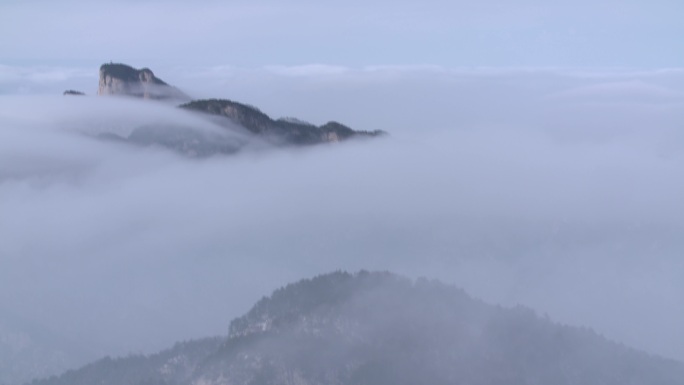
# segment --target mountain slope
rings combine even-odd
[[[587,329],[559,325],[538,317],[531,310],[520,307],[509,309],[488,305],[472,298],[459,289],[423,279],[415,282],[389,273],[349,273],[336,272],[286,286],[260,301],[247,314],[231,322],[228,338],[209,353],[207,348],[199,354],[177,345],[173,354],[161,353],[164,357],[191,356],[193,364],[171,377],[159,356],[130,358],[114,367],[109,361],[102,361],[60,377],[38,382],[34,385],[125,384],[192,384],[196,385],[229,384],[465,384],[644,385],[684,385],[684,364],[648,355],[611,342]],[[145,375],[129,376],[133,368],[143,368]]]
[[[356,131],[337,122],[329,122],[324,125],[317,127],[311,124],[294,119],[282,119],[274,120],[255,107],[225,99],[208,99],[204,100],[196,100],[179,106],[187,110],[200,112],[216,116],[224,117],[255,134],[282,144],[306,145],[327,142],[336,142],[348,139],[352,137],[371,137],[383,135],[385,133],[379,130],[370,132],[364,131]]]
[[[181,342],[176,344],[171,348],[150,356],[136,355],[119,358],[113,358],[107,357],[85,366],[78,370],[71,370],[58,377],[54,376],[46,380],[40,381],[33,381],[33,384],[43,383],[71,385],[112,384],[171,384],[178,383],[177,379],[189,378],[198,364],[218,348],[224,339],[216,337],[192,341]]]

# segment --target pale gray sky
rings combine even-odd
[[[349,66],[426,64],[448,66],[672,67],[684,65],[684,22],[684,3],[676,0],[586,0],[553,2],[537,0],[507,1],[496,0],[474,1],[340,1],[318,2],[302,0],[292,1],[94,1],[90,0],[44,1],[3,0],[0,6],[0,64],[94,65],[111,60],[157,67],[164,65],[232,65],[246,67],[273,65],[297,65],[317,63]]]

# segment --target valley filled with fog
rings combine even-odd
[[[299,148],[275,148],[256,142],[234,155],[192,159],[158,147],[133,147],[97,139],[102,132],[124,135],[141,125],[182,123],[195,129],[247,140],[239,128],[230,130],[161,102],[96,96],[97,73],[94,69],[0,66],[0,351],[15,360],[16,376],[0,379],[11,385],[26,373],[52,374],[109,355],[155,352],[180,340],[226,334],[230,320],[245,313],[258,299],[290,281],[336,270],[387,270],[414,278],[424,276],[459,286],[475,297],[504,306],[523,304],[562,323],[589,327],[608,338],[657,355],[684,361],[684,259],[684,206],[681,201],[684,190],[684,70],[463,69],[438,67],[337,67],[315,66],[248,69],[225,67],[160,67],[154,71],[192,96],[226,98],[252,104],[273,117],[292,116],[321,125],[332,118],[358,130],[385,130],[389,136]],[[86,97],[61,96],[63,89],[84,90]]]

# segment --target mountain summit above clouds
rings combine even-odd
[[[99,72],[99,82],[98,95],[114,95],[138,97],[146,99],[187,101],[191,98],[178,89],[157,78],[149,68],[136,69],[126,64],[109,62],[111,63],[101,65]]]
[[[318,127],[300,120],[282,118],[275,121],[255,107],[224,99],[210,99],[208,100],[198,100],[179,106],[186,110],[198,112],[224,118],[247,129],[251,133],[276,143],[282,144],[303,145],[342,141],[354,137],[370,137],[382,135],[384,133],[378,130],[370,132],[366,131],[356,131],[337,122],[332,121]]]
[[[609,341],[588,329],[560,325],[538,316],[531,310],[522,307],[508,308],[493,306],[472,298],[460,289],[424,279],[414,281],[389,273],[361,272],[354,274],[336,272],[290,284],[257,302],[249,312],[231,323],[228,336],[222,340],[210,339],[181,343],[170,349],[154,355],[113,359],[107,358],[61,376],[33,383],[33,385],[80,385],[103,384],[134,385],[159,384],[197,385],[300,384],[382,384],[560,385],[682,385],[684,381],[684,364],[646,354]]]
[[[124,137],[112,132],[105,132],[98,135],[101,139],[143,146],[154,146],[168,149],[192,157],[204,157],[219,154],[233,154],[249,144],[251,138],[260,143],[276,146],[300,146],[343,141],[355,137],[373,137],[383,135],[382,130],[366,131],[357,131],[337,122],[329,122],[319,127],[295,118],[283,118],[275,120],[262,112],[256,107],[226,99],[203,99],[193,100],[183,92],[160,79],[148,68],[136,69],[128,65],[119,63],[107,63],[100,67],[98,96],[119,96],[181,103],[180,108],[205,119],[211,125],[221,129],[217,132],[209,133],[187,125],[172,123],[154,123],[132,128],[129,135]],[[235,133],[245,137],[236,140]]]

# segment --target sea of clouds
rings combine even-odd
[[[412,277],[426,276],[464,287],[471,295],[504,305],[524,304],[562,323],[587,326],[612,339],[657,354],[684,360],[684,281],[684,205],[680,202],[684,193],[684,69],[648,71],[608,70],[446,68],[429,66],[352,68],[311,65],[251,69],[227,67],[152,68],[158,76],[195,97],[223,97],[254,105],[273,117],[292,116],[318,124],[335,119],[356,129],[389,131],[388,137],[295,149],[254,149],[232,156],[192,159],[155,147],[140,148],[94,139],[101,132],[125,133],[139,125],[182,122],[202,130],[222,129],[205,120],[165,104],[94,96],[98,70],[0,66],[0,330],[11,337],[0,341],[16,351],[29,346],[60,353],[61,368],[83,364],[100,356],[155,351],[179,340],[226,333],[229,321],[245,312],[257,300],[282,284],[333,270],[388,270]],[[60,96],[69,87],[87,92],[87,97]]]

